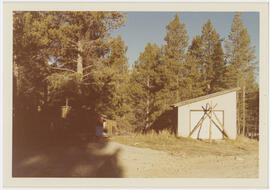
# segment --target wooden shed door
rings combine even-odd
[[[197,138],[198,137],[201,139],[209,139],[210,119],[207,117],[203,122],[202,127],[200,127],[193,133],[191,137],[193,138]],[[196,125],[204,114],[204,112],[203,111],[191,110],[190,113],[190,133]],[[223,139],[223,135],[216,126],[212,123],[211,126],[211,139]],[[222,122],[223,124],[224,116],[224,111],[214,111],[221,123]],[[214,116],[212,118],[217,125],[218,123],[218,122]],[[219,127],[222,129],[222,128],[220,125]]]

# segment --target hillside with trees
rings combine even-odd
[[[251,44],[250,36],[241,19],[241,13],[236,13],[231,26],[231,30],[226,39],[221,38],[209,19],[202,27],[201,33],[189,41],[189,37],[185,25],[177,13],[166,27],[166,34],[164,38],[164,44],[160,47],[156,44],[147,43],[145,49],[140,54],[136,62],[129,65],[126,53],[128,48],[120,36],[112,37],[111,32],[123,26],[128,18],[126,14],[121,12],[71,12],[67,11],[57,12],[52,11],[42,12],[35,11],[29,12],[16,11],[13,15],[13,127],[15,136],[38,134],[42,136],[53,121],[72,133],[95,130],[95,117],[103,113],[110,119],[116,121],[121,133],[139,132],[144,133],[151,129],[158,131],[164,129],[174,131],[175,119],[171,105],[178,102],[235,87],[241,87],[237,97],[237,110],[238,134],[244,134],[252,130],[258,130],[259,122],[259,99],[258,66],[255,55],[255,48]],[[69,115],[65,119],[61,118],[61,106],[66,106],[71,108]]]

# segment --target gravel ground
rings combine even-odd
[[[79,145],[53,146],[49,146],[41,148],[18,149],[14,151],[13,166],[13,176],[16,177],[113,177],[136,178],[258,178],[258,153],[251,153],[240,157],[238,156],[191,156],[183,154],[176,154],[144,148],[140,148],[109,141],[105,143],[95,143],[91,142]]]

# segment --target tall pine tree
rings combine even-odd
[[[149,42],[140,56],[138,60],[135,64],[132,71],[130,82],[130,92],[132,99],[133,104],[132,106],[135,117],[133,123],[141,131],[146,131],[152,125],[156,118],[155,112],[158,110],[155,106],[155,100],[157,91],[159,90],[157,84],[157,79],[159,74],[158,69],[160,65],[160,59],[161,53],[160,49],[156,44],[152,45]]]
[[[186,72],[185,68],[186,54],[186,49],[187,51],[189,37],[188,37],[186,28],[184,23],[180,22],[178,14],[174,14],[174,18],[166,27],[167,32],[164,39],[166,43],[163,48],[163,52],[164,56],[163,59],[164,63],[164,71],[165,77],[168,82],[166,88],[167,88],[168,98],[170,99],[169,103],[171,104],[176,102],[182,100],[186,93],[185,90],[185,82]]]
[[[202,51],[203,53],[201,61],[202,69],[202,79],[204,83],[204,92],[207,94],[215,92],[221,88],[222,88],[222,84],[221,83],[223,75],[224,70],[225,68],[223,56],[223,52],[221,44],[219,35],[214,28],[210,20],[209,20],[203,25],[202,30],[201,39]]]
[[[228,65],[226,74],[229,87],[240,87],[241,91],[238,94],[238,133],[242,133],[245,134],[247,109],[246,100],[246,96],[248,91],[253,88],[255,78],[254,74],[257,64],[255,61],[255,47],[251,46],[250,37],[246,28],[245,28],[241,19],[241,13],[236,13],[234,17],[233,22],[231,26],[231,31],[226,42],[226,51],[229,65]],[[249,81],[252,80],[253,82]]]

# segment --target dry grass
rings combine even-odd
[[[165,130],[158,133],[151,131],[146,134],[134,134],[126,136],[113,136],[111,140],[117,142],[128,145],[143,148],[148,148],[156,150],[165,151],[174,154],[198,156],[216,155],[221,156],[232,156],[245,155],[253,153],[258,153],[258,141],[249,139],[240,135],[236,140],[213,140],[212,142],[197,140],[189,138],[183,138],[177,137],[173,134],[166,130]]]

